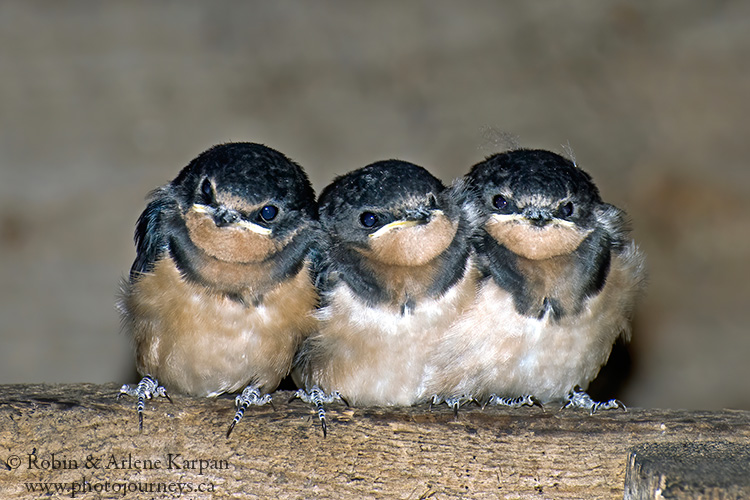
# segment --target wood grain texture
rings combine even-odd
[[[750,446],[720,441],[700,442],[687,441],[676,443],[647,443],[635,446],[630,452],[626,470],[625,489],[624,500],[644,500],[662,498],[671,498],[677,500],[705,500],[709,499],[724,500],[750,498]]]
[[[628,450],[641,443],[721,441],[750,444],[750,411],[631,410],[606,412],[592,416],[582,411],[532,408],[516,410],[470,407],[461,410],[457,421],[449,408],[350,408],[337,404],[329,407],[329,435],[324,439],[312,408],[298,400],[288,404],[289,391],[274,394],[275,407],[250,408],[229,439],[224,436],[235,409],[232,398],[204,399],[173,396],[173,403],[163,400],[147,402],[143,433],[139,433],[133,398],[116,399],[119,385],[0,385],[0,493],[3,498],[41,497],[43,492],[29,493],[31,483],[61,483],[63,491],[52,498],[435,498],[622,498]]]

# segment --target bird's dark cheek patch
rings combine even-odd
[[[532,260],[541,260],[568,254],[576,250],[586,237],[590,234],[591,230],[584,230],[552,223],[542,228],[537,228],[517,220],[501,221],[490,219],[485,225],[485,230],[500,244],[519,256]]]
[[[387,265],[406,266],[419,266],[430,262],[447,249],[455,237],[458,227],[457,223],[452,223],[445,215],[441,214],[436,216],[427,224],[403,228],[396,228],[374,239],[371,244],[371,257]]]
[[[222,261],[244,263],[259,262],[264,260],[278,249],[273,240],[268,236],[255,233],[247,229],[237,226],[217,227],[209,215],[197,212],[191,209],[186,213],[185,222],[191,241],[207,254]]]

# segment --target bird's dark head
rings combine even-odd
[[[569,160],[549,151],[520,149],[497,154],[474,166],[465,178],[473,197],[474,208],[479,215],[477,219],[481,227],[499,243],[521,257],[536,260],[544,259],[573,252],[597,226],[597,216],[603,204],[598,191],[590,176]]]
[[[407,162],[395,160],[387,160],[372,164],[339,177],[323,190],[319,199],[321,225],[331,234],[335,244],[344,245],[357,250],[367,257],[387,265],[404,266],[418,266],[430,262],[447,249],[457,233],[459,217],[458,210],[445,194],[445,186],[425,169]]]
[[[308,222],[317,218],[315,195],[307,176],[299,166],[281,153],[263,145],[251,143],[228,143],[216,146],[202,153],[180,172],[171,185],[192,242],[212,257],[231,262],[253,262],[263,260],[283,247],[288,240]]]

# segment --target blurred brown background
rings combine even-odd
[[[118,280],[127,272],[134,256],[132,231],[147,192],[173,178],[190,159],[216,142],[254,140],[279,149],[305,166],[318,191],[336,174],[391,156],[424,165],[448,182],[474,163],[507,145],[505,134],[516,136],[521,145],[562,151],[570,145],[579,164],[594,176],[606,200],[627,209],[633,220],[634,234],[649,258],[650,287],[638,308],[634,341],[617,355],[607,372],[627,375],[612,391],[630,405],[693,408],[750,408],[750,168],[750,2],[665,1],[406,2],[31,2],[19,0],[0,4],[0,383],[135,381],[129,342],[120,332],[114,302]]]

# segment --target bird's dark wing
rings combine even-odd
[[[149,272],[153,269],[153,265],[167,248],[168,238],[165,217],[166,213],[175,210],[177,205],[168,188],[163,187],[152,192],[150,196],[151,200],[137,221],[134,237],[137,255],[130,272],[130,280],[132,281],[140,274]]]

